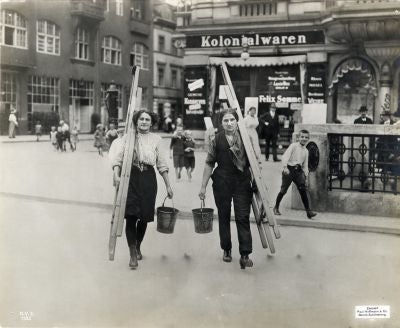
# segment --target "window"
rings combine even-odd
[[[145,0],[132,0],[131,3],[131,18],[133,18],[139,20],[144,20],[145,18]]]
[[[60,30],[58,26],[53,23],[49,21],[43,20],[38,20],[37,23],[37,52],[56,55],[60,55]]]
[[[133,66],[138,66],[142,69],[147,70],[149,69],[149,55],[148,50],[144,45],[139,43],[135,43],[133,46],[131,53],[130,60],[130,65]]]
[[[165,64],[158,64],[157,66],[157,70],[158,86],[165,86]]]
[[[2,10],[0,17],[0,44],[5,45],[27,49],[27,33],[26,20],[19,14],[15,12],[8,10]]]
[[[248,3],[240,5],[240,13],[239,11],[240,16],[261,16],[276,15],[277,13],[277,5],[275,2],[265,1],[253,1]]]
[[[12,104],[16,109],[17,97],[17,74],[12,72],[6,72],[2,71],[1,74],[1,80],[0,97],[0,101],[6,108],[10,108]]]
[[[92,81],[78,80],[70,79],[69,92],[69,104],[71,105],[73,104],[75,99],[79,99],[81,105],[86,106],[93,106],[94,100],[94,84]]]
[[[148,89],[147,87],[143,87],[142,90],[141,105],[141,109],[149,110],[148,109]]]
[[[83,29],[79,28],[78,28],[76,33],[75,40],[75,58],[85,60],[89,60],[89,35],[87,31]]]
[[[28,104],[28,119],[29,129],[33,128],[32,127],[32,113],[35,111],[48,109],[54,112],[59,112],[60,104],[60,83],[59,78],[54,77],[42,76],[36,76],[34,75],[29,77],[28,82],[27,102]]]
[[[107,93],[106,92],[110,86],[110,83],[102,83],[101,86],[101,99],[103,104],[105,104],[105,101]],[[122,85],[118,84],[115,84],[116,88],[118,91],[117,101],[117,105],[120,109],[122,106]]]
[[[116,0],[116,15],[119,16],[123,16],[123,0]]]
[[[172,68],[171,71],[171,87],[174,88],[179,88],[178,74],[178,70],[176,68]]]
[[[165,37],[160,35],[158,37],[158,51],[160,52],[164,52],[166,51],[165,46]]]
[[[103,38],[102,44],[101,61],[108,64],[117,65],[121,66],[121,50],[122,46],[120,41],[117,38],[110,36]]]

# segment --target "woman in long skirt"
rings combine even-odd
[[[258,161],[261,165],[261,150],[260,148],[258,134],[256,129],[259,125],[259,121],[256,115],[256,109],[255,107],[251,107],[248,112],[244,119],[244,122],[252,144],[254,150]]]
[[[142,259],[141,247],[147,227],[147,223],[154,221],[154,213],[157,190],[157,183],[154,165],[162,177],[164,181],[168,197],[172,198],[173,194],[168,177],[168,168],[166,158],[161,147],[161,137],[155,134],[150,132],[151,126],[156,123],[155,114],[144,110],[140,110],[133,115],[133,123],[136,128],[136,136],[134,145],[127,145],[134,148],[133,163],[129,183],[125,215],[126,221],[126,236],[130,252],[130,258],[129,267],[135,270],[138,266],[138,260]],[[118,186],[123,158],[123,141],[120,148],[116,153],[115,159],[113,161],[114,181]]]

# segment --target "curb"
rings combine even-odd
[[[309,228],[313,228],[331,230],[354,231],[360,232],[377,233],[393,235],[400,235],[400,228],[396,228],[384,226],[370,226],[353,224],[326,222],[315,220],[308,220],[292,218],[282,219],[282,218],[276,219],[279,226],[289,226]],[[38,196],[27,195],[7,192],[0,192],[0,197],[5,197],[21,199],[33,201],[57,204],[63,204],[88,207],[102,209],[109,211],[111,216],[113,205],[109,204],[83,201],[61,199]],[[186,211],[180,211],[178,214],[178,218],[184,220],[192,220],[193,218],[192,212]],[[255,222],[254,217],[250,217],[250,222],[254,224]],[[214,219],[217,220],[218,218],[216,214],[214,214]],[[230,219],[234,222],[234,216]]]

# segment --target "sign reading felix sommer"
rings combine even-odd
[[[280,46],[285,45],[318,44],[324,44],[325,40],[324,34],[322,30],[316,30],[314,31],[277,32],[275,33],[252,33],[225,35],[227,34],[220,35],[216,34],[206,35],[188,36],[186,40],[186,48],[206,48],[229,47],[240,47],[246,44],[250,46]]]

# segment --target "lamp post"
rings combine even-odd
[[[106,91],[106,96],[105,103],[107,110],[109,119],[109,123],[113,123],[117,124],[118,122],[118,106],[117,102],[118,94],[118,90],[114,81],[112,81],[109,86],[109,87]]]

